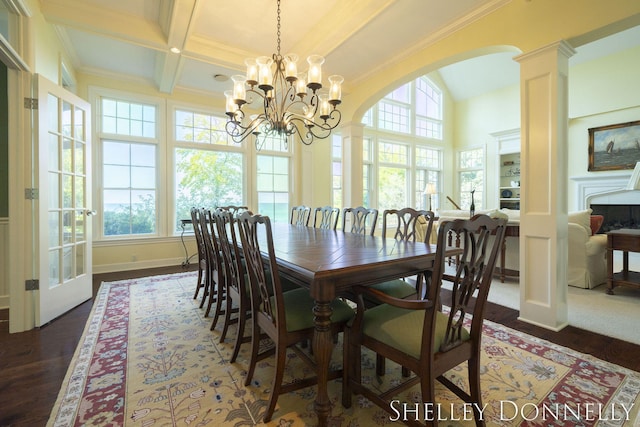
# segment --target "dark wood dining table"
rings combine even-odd
[[[338,296],[347,292],[355,285],[369,285],[416,274],[432,268],[437,246],[423,243],[406,242],[374,236],[346,233],[340,230],[329,230],[278,223],[273,223],[274,248],[280,273],[309,289],[310,293],[316,302],[314,309],[315,333],[312,345],[318,368],[318,380],[315,407],[319,426],[326,426],[330,412],[330,401],[327,389],[329,365],[334,345],[333,338],[330,331],[331,301]],[[452,256],[458,254],[461,250],[452,247],[449,251]]]

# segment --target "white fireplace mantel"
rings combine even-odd
[[[572,177],[570,179],[575,182],[575,188],[576,202],[575,206],[579,209],[588,209],[592,203],[603,204],[640,204],[640,191],[626,189],[628,183],[631,176],[631,170],[627,173],[606,174]]]

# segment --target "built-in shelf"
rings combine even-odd
[[[520,150],[520,133],[519,129],[514,129],[491,134],[496,140],[498,151],[497,185],[498,185],[497,195],[499,208],[520,209],[520,165],[521,161]]]
[[[508,153],[500,154],[499,159],[499,166],[500,170],[499,181],[499,188],[498,192],[500,208],[519,209],[520,205],[520,155],[519,151],[514,153]],[[509,194],[508,198],[505,194]]]

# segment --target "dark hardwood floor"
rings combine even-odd
[[[44,327],[30,331],[16,334],[8,334],[7,310],[0,310],[0,426],[44,426],[57,397],[59,390],[91,309],[92,301],[87,301]],[[493,321],[524,332],[622,366],[640,372],[640,346],[572,327],[567,327],[559,332],[554,332],[516,320],[519,312],[494,304],[488,303],[486,317]],[[102,281],[111,281],[144,276],[184,271],[180,266],[157,269],[133,271],[94,275],[94,295]]]

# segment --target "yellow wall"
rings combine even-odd
[[[405,82],[454,62],[482,54],[499,51],[528,52],[560,40],[567,40],[576,46],[628,26],[640,24],[640,3],[636,0],[619,0],[612,2],[597,0],[514,0],[502,2],[503,6],[450,35],[434,41],[412,54],[385,67],[361,81],[346,85],[343,106],[343,122],[358,122],[366,110],[392,89]],[[513,87],[454,105],[446,94],[445,103],[446,115],[453,118],[452,126],[446,126],[444,142],[445,152],[445,174],[454,170],[454,147],[491,143],[490,133],[519,127],[519,88]],[[94,246],[94,271],[111,271],[180,262],[185,253],[178,237],[149,240],[133,244],[99,243]],[[328,139],[310,147],[300,147],[296,161],[297,171],[296,184],[303,194],[298,202],[316,206],[327,204],[330,199],[331,183],[330,171],[331,145]],[[579,79],[585,79],[584,86],[590,85],[588,74],[605,72],[601,69],[585,70],[585,76],[576,74],[576,83],[571,83],[571,96],[580,97],[581,109],[576,114],[599,114],[604,111],[613,116],[602,116],[603,121],[616,120],[627,115],[638,115],[631,94],[636,93],[627,86],[623,100],[612,99],[613,88],[608,86],[630,81],[630,77],[619,78],[620,70],[605,70],[615,76],[600,92],[601,100],[594,97],[592,101],[580,88]],[[113,88],[180,101],[223,108],[223,97],[214,99],[193,93],[160,94],[150,82],[114,80],[78,74],[78,95],[87,98],[90,86]],[[36,14],[37,33],[36,70],[54,81],[59,81],[61,49],[51,28]],[[572,150],[582,152],[580,131],[572,127],[583,128],[590,120],[575,118],[570,131]],[[449,178],[444,189],[445,194],[451,194],[454,181]],[[495,151],[488,150],[488,167],[496,160]],[[492,184],[488,181],[487,201],[498,197],[490,191]],[[582,173],[573,163],[569,170],[569,176]],[[611,113],[622,103],[626,111],[619,113]],[[189,239],[189,253],[194,253],[195,247]],[[635,70],[639,69],[636,57],[632,64]]]

